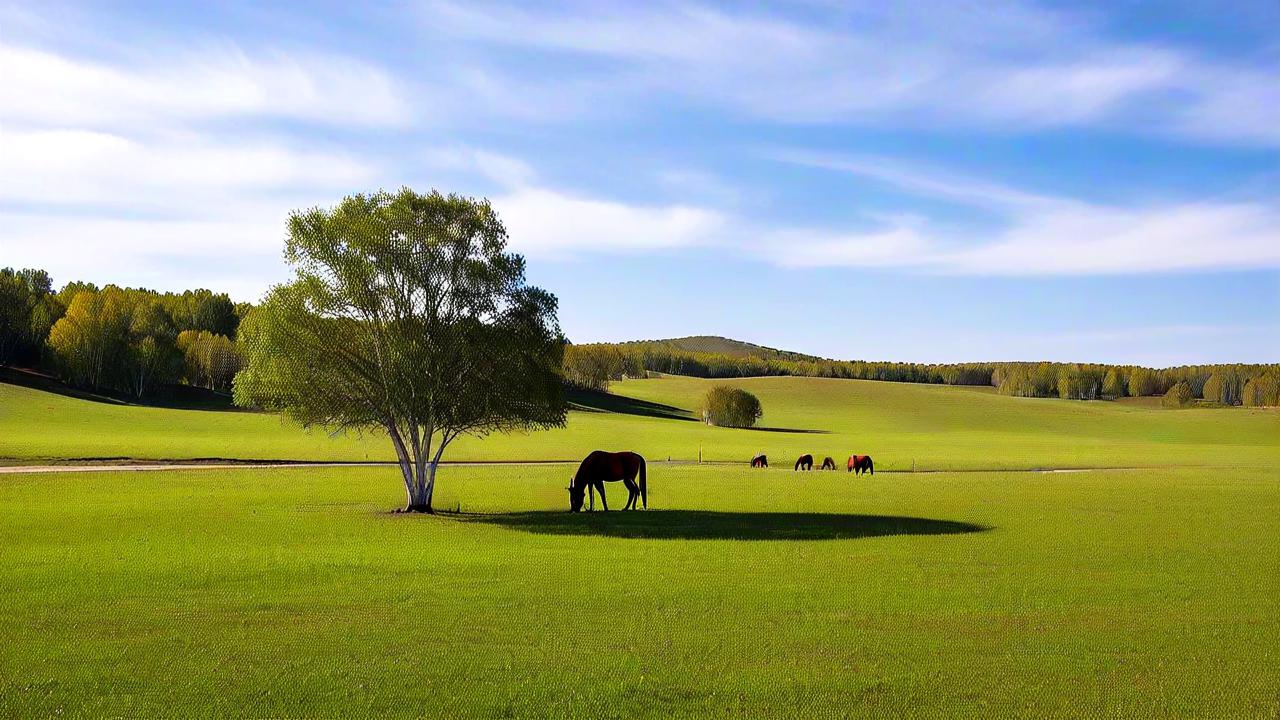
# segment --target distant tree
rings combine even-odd
[[[1245,406],[1256,407],[1276,406],[1280,404],[1280,373],[1270,372],[1261,375],[1257,375],[1249,379],[1242,389],[1242,402]]]
[[[173,381],[180,373],[180,355],[175,345],[176,333],[172,319],[155,298],[143,298],[132,307],[128,336],[125,367],[126,383],[130,392],[141,399],[155,385]]]
[[[27,269],[16,271],[11,268],[1,268],[0,273],[0,365],[19,363],[34,363],[38,360],[51,322],[45,322],[52,308],[56,306],[52,298],[52,284],[49,275],[43,270]]]
[[[1102,389],[1102,394],[1107,397],[1116,398],[1121,398],[1125,396],[1125,384],[1123,371],[1119,368],[1110,368],[1107,372],[1103,380]]]
[[[1136,397],[1156,395],[1159,391],[1159,381],[1155,372],[1146,368],[1134,368],[1129,377],[1128,390],[1130,395]]]
[[[1184,380],[1176,383],[1166,392],[1162,400],[1162,404],[1167,407],[1184,407],[1190,404],[1194,398],[1190,383]]]
[[[397,192],[350,196],[333,208],[294,212],[289,216],[285,256],[296,272],[294,281],[274,287],[261,305],[246,316],[239,330],[246,364],[233,383],[236,403],[280,410],[305,425],[345,428],[381,427],[388,434],[400,464],[409,511],[431,512],[437,469],[446,447],[460,435],[564,425],[566,413],[561,376],[564,343],[556,321],[556,299],[548,292],[526,284],[523,257],[506,252],[507,232],[488,202],[434,192],[423,196],[408,189]]]
[[[744,390],[721,384],[710,389],[704,397],[703,405],[704,417],[709,424],[725,427],[752,427],[762,415],[762,408],[760,402],[756,396]]]
[[[1202,395],[1203,399],[1213,402],[1223,403],[1226,393],[1224,377],[1220,373],[1215,373],[1208,378],[1202,389]]]
[[[203,330],[186,330],[178,335],[176,345],[183,358],[184,378],[189,384],[219,391],[230,390],[236,373],[243,367],[242,353],[237,343],[226,336]]]
[[[606,391],[611,380],[621,379],[626,368],[623,354],[617,347],[610,345],[567,345],[564,350],[563,369],[566,382],[575,386],[598,391]]]
[[[1102,381],[1094,370],[1076,365],[1063,366],[1059,371],[1057,385],[1059,397],[1066,399],[1091,400],[1097,399]]]
[[[122,368],[121,360],[125,351],[127,334],[131,319],[125,295],[119,288],[109,287],[101,291],[79,291],[72,299],[64,316],[51,327],[48,343],[56,356],[64,376],[74,383],[96,389],[109,387]]]

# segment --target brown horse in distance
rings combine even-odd
[[[766,454],[760,454],[755,456],[751,460],[751,468],[768,468],[768,462]]]
[[[803,469],[807,471],[812,470],[814,462],[812,454],[806,454],[801,456],[800,456],[796,462],[794,469],[796,471]]]
[[[824,460],[821,466],[821,470],[836,470],[836,466],[832,457],[827,456]]]
[[[847,471],[859,474],[866,472],[874,475],[874,468],[871,457],[866,455],[851,455],[848,460]]]
[[[568,488],[572,513],[581,511],[585,496],[590,490],[590,509],[594,511],[594,497],[596,490],[600,494],[604,510],[608,512],[604,482],[622,481],[629,493],[629,499],[623,510],[633,509],[638,498],[647,510],[646,464],[643,457],[633,452],[620,452],[614,453],[597,450],[590,453],[581,463]]]

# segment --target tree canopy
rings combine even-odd
[[[301,210],[289,216],[285,257],[296,273],[293,281],[273,288],[265,299],[240,325],[240,339],[247,363],[234,382],[235,402],[284,412],[301,423],[334,428],[382,427],[396,450],[406,489],[408,510],[431,512],[437,467],[447,446],[460,435],[564,425],[566,413],[560,370],[564,342],[558,327],[555,296],[525,282],[524,258],[506,251],[507,232],[488,201],[403,189],[399,192],[349,196],[334,208]]]
[[[1176,383],[1167,391],[1162,399],[1162,404],[1167,407],[1184,407],[1190,404],[1194,398],[1194,395],[1190,383],[1184,380]]]
[[[756,396],[745,390],[725,385],[718,385],[708,391],[704,398],[703,405],[704,417],[709,424],[724,427],[752,427],[763,414],[761,403]]]

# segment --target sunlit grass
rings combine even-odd
[[[834,457],[838,463],[852,453],[873,454],[878,470],[933,469],[1013,469],[1062,467],[1203,466],[1280,467],[1280,412],[1240,408],[1171,410],[1129,403],[1067,401],[1004,397],[983,389],[808,378],[760,378],[732,381],[760,396],[765,410],[760,426],[782,431],[717,429],[695,422],[612,412],[571,412],[567,429],[459,440],[445,460],[577,460],[593,449],[633,449],[653,460],[670,458],[744,462],[760,451],[768,454],[774,466],[789,465],[802,453]],[[261,459],[392,460],[391,445],[377,432],[333,438],[321,431],[305,432],[275,416],[255,413],[196,411],[109,405],[0,384],[0,457],[12,461],[115,457],[177,459],[211,457]],[[670,377],[615,383],[614,392],[626,396],[691,411],[715,381]]]
[[[403,493],[391,467],[21,475],[0,477],[0,715],[253,716],[449,715],[483,717],[583,717],[1045,714],[1271,716],[1278,712],[1275,639],[1280,635],[1280,489],[1271,470],[1180,470],[850,476],[659,464],[650,466],[650,513],[568,516],[562,466],[452,467],[442,472],[440,503],[464,514],[440,517],[393,515]]]

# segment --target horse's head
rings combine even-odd
[[[571,510],[571,512],[579,512],[583,506],[585,494],[585,485],[581,487],[575,487],[573,481],[572,477],[568,488]]]

